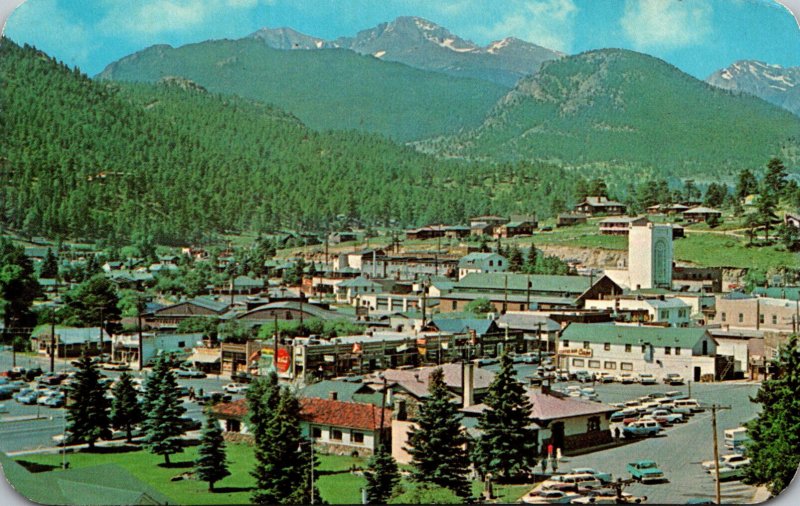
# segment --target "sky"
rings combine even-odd
[[[419,16],[438,24],[461,37],[482,45],[510,36],[570,54],[606,47],[626,48],[656,56],[701,79],[738,60],[754,59],[785,66],[800,66],[800,29],[790,12],[773,0],[334,0],[28,0],[10,16],[4,34],[20,44],[29,43],[92,76],[102,71],[108,63],[155,44],[178,46],[211,39],[239,39],[263,27],[291,27],[303,33],[327,39],[351,35],[400,16]]]

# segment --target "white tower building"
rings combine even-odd
[[[673,244],[673,230],[671,225],[649,223],[639,226],[632,226],[629,231],[628,262],[628,272],[631,290],[644,289],[663,288],[670,289],[672,284]]]

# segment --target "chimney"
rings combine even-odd
[[[338,400],[338,393],[335,391],[329,391],[328,394],[328,399],[331,400]]]
[[[393,417],[399,421],[403,421],[407,419],[406,400],[399,398],[394,401],[395,405],[395,409],[393,411]]]
[[[463,407],[466,408],[474,404],[474,365],[471,361],[464,364],[463,375],[463,388],[462,392],[463,398]]]

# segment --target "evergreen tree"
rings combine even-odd
[[[0,305],[3,315],[3,328],[4,338],[6,330],[15,327],[32,327],[35,323],[35,314],[30,310],[34,300],[41,295],[41,288],[36,279],[33,266],[31,260],[25,255],[24,248],[15,245],[10,241],[4,238],[0,238]]]
[[[368,461],[367,466],[367,470],[363,473],[366,480],[366,495],[368,504],[386,504],[392,497],[396,488],[400,481],[400,477],[397,464],[395,460],[385,446],[381,445]]]
[[[450,489],[462,498],[470,497],[470,483],[467,478],[469,463],[466,447],[468,440],[461,426],[461,418],[457,406],[450,401],[450,395],[445,383],[442,368],[436,368],[429,377],[429,396],[419,408],[415,426],[410,430],[407,449],[412,458],[412,480],[419,482],[427,482]]]
[[[256,467],[253,473],[257,483],[252,497],[253,503],[298,504],[310,503],[312,495],[319,499],[319,493],[315,486],[312,491],[311,481],[312,471],[318,464],[309,447],[313,443],[302,436],[300,429],[300,405],[294,394],[287,388],[278,387],[276,374],[272,373],[266,380],[248,391],[248,404],[251,408],[248,421],[254,430]]]
[[[105,397],[106,389],[100,382],[101,376],[87,351],[84,351],[78,362],[74,380],[68,389],[67,418],[67,430],[74,442],[86,442],[91,450],[99,439],[107,439],[111,437],[109,410],[109,400]]]
[[[199,479],[208,483],[208,487],[209,492],[214,492],[214,487],[215,483],[230,475],[228,468],[223,433],[218,421],[210,410],[206,414],[206,422],[201,435],[200,444],[198,450],[198,457],[195,463],[195,473]]]
[[[42,278],[50,279],[54,279],[58,278],[59,271],[58,270],[58,260],[49,247],[48,249],[45,258],[41,266],[39,276]]]
[[[531,274],[535,273],[536,265],[537,265],[538,253],[535,244],[531,243],[530,247],[528,250],[523,270],[526,274]]]
[[[608,197],[608,188],[606,183],[603,179],[598,177],[591,180],[588,186],[588,196],[598,197],[602,196],[604,197]]]
[[[774,200],[778,200],[787,184],[787,169],[780,159],[774,157],[767,163],[767,168],[762,183],[761,196],[768,193],[774,195]]]
[[[776,217],[777,198],[774,192],[764,192],[758,196],[757,209],[756,213],[758,224],[764,228],[765,240],[767,243],[769,240],[769,232],[772,228],[773,219]]]
[[[101,322],[107,331],[109,322],[119,321],[122,312],[118,306],[119,300],[115,286],[106,276],[98,274],[83,282],[75,288],[65,294],[65,302],[73,316],[76,324],[87,326],[100,326]]]
[[[167,467],[170,463],[170,455],[182,452],[183,448],[181,437],[185,431],[180,418],[186,412],[179,398],[176,379],[169,360],[162,354],[157,359],[151,374],[147,380],[145,396],[145,446],[151,453],[164,456],[164,462]]]
[[[745,483],[757,485],[766,485],[775,496],[781,493],[791,482],[800,464],[800,454],[797,450],[800,446],[800,399],[797,394],[800,389],[800,349],[798,349],[798,336],[792,336],[785,345],[780,348],[777,358],[771,363],[770,369],[772,377],[763,382],[753,401],[759,403],[762,409],[758,417],[747,424],[748,432],[751,441],[747,444],[747,454],[751,461],[745,468]]]
[[[531,422],[530,418],[532,406],[527,397],[525,388],[516,378],[516,374],[511,357],[505,352],[500,359],[500,370],[491,383],[485,402],[487,409],[482,413],[477,428],[483,432],[473,450],[473,461],[482,474],[491,473],[495,476],[502,479],[514,478],[527,473],[535,466],[536,440],[534,431],[530,428]]]
[[[126,440],[130,443],[132,440],[132,428],[144,420],[144,415],[141,404],[138,399],[138,394],[134,386],[131,375],[127,372],[123,373],[112,389],[113,399],[111,407],[111,421],[114,428],[120,430],[126,430]]]
[[[748,196],[758,192],[758,181],[750,169],[743,169],[739,174],[737,181],[735,193],[741,202]]]
[[[508,262],[508,270],[511,272],[518,272],[522,269],[523,263],[523,258],[522,254],[520,250],[515,243],[510,249],[509,253]]]

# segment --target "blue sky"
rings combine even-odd
[[[8,19],[5,34],[19,43],[30,43],[72,66],[77,66],[90,75],[100,72],[108,63],[151,45],[164,43],[176,46],[211,39],[242,37],[262,27],[288,26],[308,34],[328,39],[355,33],[402,15],[420,16],[441,25],[460,36],[482,45],[509,35],[570,54],[603,47],[627,48],[658,56],[700,79],[739,59],[755,59],[787,66],[800,66],[800,31],[792,15],[773,0],[364,0],[28,0]]]

